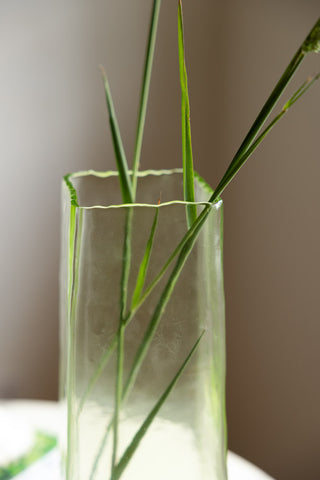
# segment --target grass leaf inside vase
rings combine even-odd
[[[154,420],[160,409],[173,389],[192,357],[196,350],[205,332],[203,331],[193,346],[180,368],[156,403],[137,432],[116,466],[113,475],[110,480],[118,480],[121,476],[146,433]]]

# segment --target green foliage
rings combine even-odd
[[[183,169],[184,193],[184,200],[190,202],[195,202],[194,183],[194,177],[193,160],[191,134],[190,113],[190,107],[188,89],[187,73],[186,68],[185,58],[184,37],[183,24],[182,5],[181,0],[179,0],[178,13],[178,35],[179,57],[181,96],[181,123],[182,145]],[[189,228],[196,219],[197,215],[196,205],[189,205],[187,208],[187,223]]]
[[[135,148],[132,171],[133,169],[132,179],[133,193],[135,198],[137,178],[136,174],[139,168],[143,134],[145,122],[147,105],[150,85],[151,76],[154,54],[156,39],[159,16],[160,10],[161,0],[155,0],[154,3],[151,18],[148,42],[147,47],[145,65],[142,85],[140,103],[137,128]]]
[[[110,127],[114,149],[115,157],[117,165],[119,176],[121,191],[122,193],[123,203],[133,203],[133,196],[131,182],[129,176],[129,171],[125,153],[117,120],[114,107],[109,84],[107,77],[102,68],[102,72],[107,106],[108,107]]]
[[[290,98],[279,113],[265,126],[268,119],[291,79],[307,53],[319,51],[320,19],[316,24],[294,56],[270,95],[236,153],[225,173],[199,215],[195,205],[187,205],[187,231],[152,282],[145,289],[145,284],[158,222],[158,208],[156,211],[139,269],[131,302],[127,298],[131,259],[132,225],[133,210],[128,206],[124,235],[122,270],[120,296],[120,314],[118,331],[106,349],[80,401],[78,416],[80,415],[85,400],[89,395],[112,354],[117,349],[117,370],[115,392],[115,408],[93,465],[90,478],[93,479],[110,431],[113,430],[111,480],[118,480],[121,476],[161,407],[179,379],[202,338],[203,333],[198,339],[184,362],[138,430],[122,457],[117,461],[117,449],[119,441],[119,424],[120,412],[131,391],[170,298],[181,272],[199,234],[213,207],[223,191],[261,142],[274,126],[319,77],[319,74],[307,80]],[[161,0],[154,0],[151,18],[139,109],[132,175],[129,171],[107,78],[103,71],[104,84],[112,137],[119,176],[121,190],[124,203],[131,204],[136,200],[137,174],[139,166],[147,105]],[[179,0],[178,13],[178,34],[181,98],[181,121],[184,191],[184,199],[188,202],[194,202],[194,177],[190,117],[190,110],[185,55],[182,8],[181,0]],[[124,345],[125,329],[143,303],[158,284],[175,260],[175,262],[163,288],[142,340],[133,359],[126,382],[123,378],[123,366],[125,355]],[[78,206],[75,192],[67,175],[66,180],[71,196],[71,202],[74,209]],[[131,305],[127,311],[127,304]]]
[[[139,272],[137,278],[135,289],[132,297],[131,310],[134,310],[138,303],[139,302],[144,285],[148,269],[153,243],[155,233],[159,214],[159,209],[156,209],[156,211],[149,238],[146,247],[144,256],[140,265]]]

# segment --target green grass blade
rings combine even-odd
[[[319,17],[316,23],[308,35],[303,43],[302,48],[305,53],[313,52],[315,53],[319,53],[320,51],[320,17]]]
[[[301,47],[295,55],[269,97],[266,102],[238,150],[228,168],[226,174],[229,174],[233,167],[234,166],[241,162],[241,159],[243,155],[250,146],[267,120],[288,84],[304,58],[304,54]]]
[[[144,74],[139,113],[133,166],[132,181],[132,186],[129,180],[128,169],[121,140],[120,134],[114,112],[110,91],[106,76],[105,77],[105,88],[110,117],[110,122],[117,161],[120,180],[123,198],[125,203],[133,202],[136,193],[137,175],[140,159],[142,141],[151,74],[154,53],[155,41],[161,0],[155,0],[151,22]],[[124,357],[124,344],[125,316],[127,297],[127,290],[130,266],[132,214],[129,212],[126,225],[123,267],[123,273],[121,283],[121,298],[120,300],[121,316],[118,335],[117,362],[117,374],[115,404],[115,411],[113,427],[112,473],[114,470],[117,452],[118,438],[118,428],[122,390],[123,363]],[[138,278],[138,287],[137,294],[139,294],[139,288],[143,288],[143,275],[146,274],[149,259],[148,256],[142,266],[141,274]],[[149,257],[150,256],[152,244],[152,239],[151,242]]]
[[[71,469],[71,456],[70,449],[72,444],[73,436],[72,420],[73,414],[72,390],[74,389],[74,374],[71,368],[74,364],[75,352],[75,329],[74,320],[75,298],[74,292],[75,286],[74,263],[76,248],[76,241],[77,207],[73,203],[70,207],[69,227],[68,238],[68,268],[67,307],[67,352],[68,356],[67,361],[66,382],[67,404],[67,450],[66,473],[69,477]]]
[[[79,416],[84,406],[86,400],[92,391],[96,383],[106,366],[112,354],[117,346],[118,338],[118,334],[115,335],[108,346],[106,350],[101,357],[98,366],[91,377],[87,387],[82,396],[80,400],[79,407],[78,406],[77,416]]]
[[[179,277],[185,263],[191,251],[207,215],[208,215],[210,206],[208,210],[204,209],[202,218],[202,222],[199,222],[197,227],[194,231],[192,236],[182,249],[175,265],[163,290],[147,328],[133,361],[131,369],[124,387],[123,393],[124,399],[129,394],[138,374],[158,326]]]
[[[210,199],[210,201],[214,201],[216,197],[222,193],[222,192],[231,181],[261,142],[272,129],[275,125],[287,112],[309,89],[320,77],[320,73],[311,77],[301,85],[299,89],[293,94],[284,106],[281,111],[270,123],[256,139],[252,144],[242,155],[239,160],[232,165],[232,168],[229,168],[223,177]]]
[[[119,329],[117,343],[117,364],[115,392],[115,406],[114,410],[113,433],[113,443],[112,454],[111,469],[111,473],[113,473],[115,468],[116,460],[119,438],[119,420],[121,401],[122,397],[123,375],[124,353],[124,327],[122,324]]]
[[[127,295],[131,261],[131,247],[133,210],[131,206],[126,213],[124,235],[121,282],[120,287],[120,314],[117,347],[117,367],[115,391],[115,409],[113,427],[113,439],[112,462],[112,472],[113,472],[116,462],[117,451],[119,439],[119,425],[120,407],[122,398],[123,380],[124,350],[124,342],[125,320],[127,304]]]
[[[319,53],[320,49],[320,17],[294,56],[270,95],[248,133],[235,155],[225,175],[228,176],[231,170],[235,167],[239,170],[240,169],[236,167],[241,163],[241,159],[243,155],[253,142],[266,121],[298,68],[305,57],[306,54],[312,52]]]
[[[141,296],[137,304],[135,305],[134,312],[129,312],[129,316],[131,319],[131,315],[136,312],[153,290],[162,278],[173,261],[188,241],[192,239],[197,233],[200,229],[204,223],[207,217],[210,212],[211,206],[207,205],[203,210],[196,220],[188,230],[167,260],[158,274],[154,279],[149,285]]]
[[[132,182],[133,198],[135,198],[137,181],[137,172],[139,168],[143,136],[149,92],[150,82],[153,62],[156,39],[161,0],[154,0],[149,32],[148,44],[146,54],[145,64],[141,94],[138,119],[133,165]]]
[[[204,334],[204,330],[199,337],[176,374],[171,381],[157,402],[144,421],[131,442],[119,461],[114,470],[114,473],[111,480],[118,480],[127,466],[138,447],[141,441],[148,430],[159,411],[176,384],[183,372],[186,367],[190,361],[198,346]]]
[[[103,79],[107,106],[109,115],[109,119],[111,132],[114,149],[118,172],[119,172],[119,178],[123,201],[123,203],[132,203],[133,199],[132,188],[130,179],[128,166],[124,149],[118,124],[112,99],[111,92],[108,80],[106,75],[103,69],[101,68]]]
[[[310,82],[314,83],[313,82],[313,81],[317,75],[314,77],[310,77],[301,85],[299,89],[295,92],[287,103],[292,102],[296,99],[298,99],[310,85]],[[285,109],[287,104],[285,104],[283,108],[284,109]]]
[[[109,423],[105,431],[102,439],[99,444],[99,448],[95,457],[91,470],[89,478],[89,480],[94,480],[99,463],[105,449],[110,432],[111,429],[113,425],[113,417],[112,419]]]
[[[246,160],[253,151],[266,136],[276,124],[288,111],[308,90],[320,77],[320,72],[318,74],[308,78],[290,98],[283,107],[280,113],[276,116],[259,136],[255,141],[247,152]]]
[[[144,256],[140,265],[135,288],[132,298],[131,310],[134,310],[140,298],[144,285],[148,269],[154,239],[158,218],[159,213],[159,209],[157,207],[150,234],[146,247],[145,251]]]
[[[238,150],[232,160],[228,168],[211,197],[208,201],[215,201],[249,157],[246,151],[250,148],[250,156],[253,151],[251,147],[257,137],[259,132],[267,120],[273,109],[303,60],[308,53],[313,52],[318,53],[320,50],[320,17],[296,53],[273,90]],[[302,95],[298,94],[299,98]]]
[[[126,214],[124,233],[123,253],[122,260],[121,288],[120,297],[120,320],[123,324],[126,316],[127,300],[129,276],[130,275],[131,259],[132,253],[131,249],[132,229],[133,207],[128,207]]]
[[[182,145],[183,169],[184,193],[184,199],[191,202],[195,202],[194,185],[194,179],[193,160],[191,134],[190,115],[190,107],[188,91],[187,76],[185,58],[183,23],[182,7],[181,0],[179,0],[178,13],[178,35],[179,57],[180,80],[181,90],[181,123]],[[196,205],[187,206],[187,219],[188,227],[190,227],[197,217]]]
[[[320,73],[317,74],[312,76],[307,79],[301,86],[292,96],[286,104],[284,105],[283,110],[288,110],[297,100],[301,98],[301,96],[305,94],[308,90],[320,77]]]

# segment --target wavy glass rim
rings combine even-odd
[[[208,201],[192,202],[181,200],[174,200],[169,202],[165,202],[157,204],[145,203],[125,203],[105,205],[80,206],[78,203],[77,191],[72,182],[73,179],[90,176],[94,176],[98,178],[103,178],[118,177],[118,171],[98,171],[91,169],[89,170],[80,171],[68,174],[63,177],[63,181],[69,191],[71,203],[71,205],[83,210],[102,209],[111,209],[137,207],[162,208],[161,207],[172,205],[185,205],[211,206],[217,209],[221,207],[223,199],[219,198],[213,203]],[[155,170],[151,169],[137,172],[137,178],[143,178],[149,176],[160,176],[176,174],[176,173],[183,174],[183,168],[177,168],[175,169],[167,169]],[[205,180],[198,174],[194,172],[195,179],[202,187],[207,192],[209,197],[213,194],[213,190]],[[128,174],[132,174],[131,169]]]

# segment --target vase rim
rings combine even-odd
[[[69,191],[71,203],[71,205],[83,210],[104,209],[108,209],[138,207],[160,208],[166,206],[179,204],[184,205],[213,206],[216,210],[222,207],[223,202],[220,196],[214,203],[207,201],[199,201],[191,202],[183,200],[174,200],[166,202],[159,202],[155,204],[151,203],[123,203],[104,205],[94,205],[86,206],[78,204],[77,191],[73,184],[72,180],[77,178],[93,176],[103,179],[119,176],[118,172],[113,170],[103,171],[99,171],[92,169],[88,169],[68,174],[63,177],[63,182]],[[143,178],[149,176],[160,176],[176,174],[183,174],[183,168],[175,168],[173,169],[150,169],[137,172],[137,178]],[[195,179],[204,190],[208,192],[209,198],[212,194],[213,190],[207,182],[198,174],[194,172]],[[129,175],[132,175],[132,170],[129,170]]]

